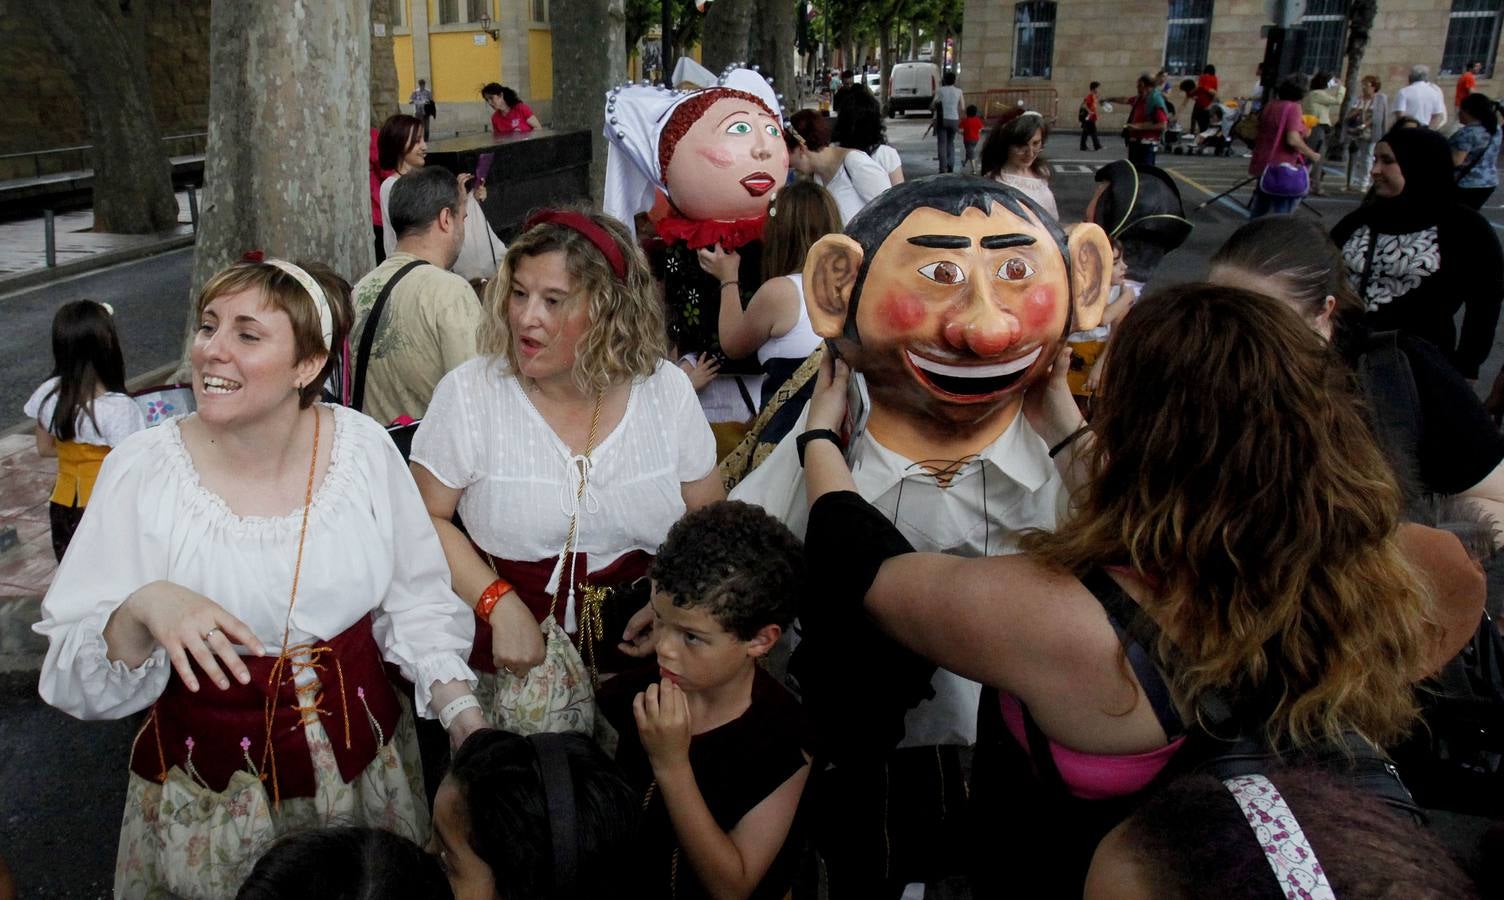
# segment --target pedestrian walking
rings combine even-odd
[[[974,105],[968,105],[967,110],[967,115],[961,122],[961,129],[965,153],[963,167],[968,174],[975,174],[977,170],[977,156],[976,151],[985,122],[978,114],[978,108]]]
[[[146,427],[145,415],[126,392],[121,344],[109,308],[92,300],[79,300],[64,305],[55,314],[52,327],[53,373],[27,400],[23,412],[34,421],[37,454],[58,459],[58,472],[48,508],[55,556],[60,562],[83,515],[103,461],[113,448],[131,434]]]
[[[431,122],[437,113],[432,93],[428,88],[425,79],[419,79],[417,88],[410,94],[410,102],[414,108],[413,116],[422,122],[425,142],[429,139]]]
[[[1131,100],[1128,122],[1124,130],[1124,137],[1127,144],[1129,161],[1140,167],[1151,167],[1155,165],[1157,148],[1169,120],[1169,113],[1164,93],[1156,88],[1154,79],[1146,72],[1139,76],[1137,84],[1137,96]]]
[[[1092,81],[1078,111],[1078,118],[1081,124],[1080,151],[1088,151],[1087,142],[1089,138],[1093,144],[1092,150],[1099,151],[1103,148],[1098,135],[1097,126],[1099,118],[1100,81]]]
[[[955,139],[960,126],[961,112],[964,96],[961,90],[955,85],[956,77],[954,71],[946,71],[942,78],[942,86],[937,92],[932,107],[937,113],[935,132],[938,146],[939,166],[938,171],[942,173],[954,172]]]
[[[1360,193],[1366,193],[1370,186],[1374,147],[1384,131],[1384,124],[1388,121],[1389,99],[1381,90],[1381,82],[1377,76],[1367,74],[1360,82],[1360,97],[1349,111],[1347,122],[1347,132],[1352,144],[1352,151],[1349,156],[1348,184]]]
[[[1313,76],[1302,104],[1302,113],[1314,117],[1315,124],[1307,141],[1308,145],[1321,156],[1311,168],[1309,193],[1316,196],[1322,196],[1321,186],[1324,169],[1322,162],[1328,154],[1328,143],[1345,95],[1345,88],[1336,82],[1336,78],[1323,70]]]

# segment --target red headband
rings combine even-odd
[[[620,248],[607,230],[579,212],[553,209],[546,209],[535,212],[526,221],[523,231],[528,231],[540,224],[555,224],[575,231],[592,243],[603,255],[618,279],[625,282],[627,271],[626,260]]]

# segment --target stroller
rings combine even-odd
[[[1231,156],[1233,147],[1233,129],[1241,114],[1237,104],[1225,103],[1211,105],[1211,127],[1190,135],[1178,135],[1179,139],[1171,148],[1171,153],[1191,155],[1202,155],[1209,152],[1216,156]]]

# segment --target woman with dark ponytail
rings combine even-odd
[[[54,366],[51,376],[30,396],[23,411],[34,420],[38,454],[59,459],[58,474],[49,508],[53,549],[60,561],[82,516],[101,463],[112,447],[146,426],[145,416],[126,392],[122,352],[109,307],[91,300],[77,300],[62,306],[54,316],[52,331]]]

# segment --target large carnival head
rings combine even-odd
[[[497,279],[488,284],[479,342],[481,353],[504,359],[513,375],[535,381],[569,381],[584,394],[600,391],[640,376],[651,375],[659,359],[666,355],[664,317],[645,258],[621,222],[601,213],[572,209],[551,209],[535,212],[508,248]]]
[[[1068,333],[1099,324],[1111,283],[1112,249],[1100,226],[1076,225],[1068,235],[1035,202],[1008,186],[976,177],[945,175],[906,182],[883,193],[847,224],[845,233],[825,236],[810,250],[803,273],[810,322],[866,380],[872,403],[953,432],[982,424],[1020,400],[1025,389],[1050,369]]]
[[[1146,283],[1165,255],[1182,245],[1194,227],[1185,217],[1182,199],[1172,179],[1158,167],[1137,167],[1124,159],[1104,165],[1096,174],[1096,189],[1085,211],[1085,220],[1099,225],[1121,245],[1129,279]]]
[[[350,286],[325,265],[310,263],[296,264],[255,254],[256,259],[235,264],[209,279],[196,301],[197,325],[190,353],[195,398],[201,418],[217,423],[256,421],[286,403],[306,408],[317,399],[332,370],[351,323]]]
[[[651,208],[655,190],[662,190],[678,213],[687,219],[731,221],[763,217],[777,188],[787,180],[788,156],[784,143],[779,99],[763,75],[748,69],[731,69],[714,86],[688,92],[644,84],[616,87],[606,96],[606,136],[610,144],[604,210],[626,223]]]

